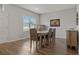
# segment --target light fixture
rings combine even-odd
[[[34,9],[38,11],[39,9],[40,8],[36,8]]]

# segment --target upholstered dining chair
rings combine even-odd
[[[39,46],[37,46],[39,41],[39,37],[37,35],[37,30],[35,28],[31,28],[30,31],[30,51],[32,48],[32,42],[34,42],[35,40],[36,44],[36,51],[38,47]]]
[[[55,29],[49,28],[48,39],[50,48],[51,47],[53,47],[55,43]]]
[[[52,38],[53,44],[54,45],[55,45],[55,41],[56,37],[55,38],[56,34],[56,29],[54,27],[53,32]]]

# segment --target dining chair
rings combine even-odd
[[[56,29],[54,27],[53,32],[52,38],[53,42],[53,45],[55,45],[55,41],[56,37],[55,38],[56,34]]]
[[[38,50],[38,46],[37,46],[39,41],[39,37],[37,35],[37,30],[35,28],[31,28],[33,29],[30,29],[30,51],[32,48],[32,42],[36,42],[36,50]]]
[[[53,47],[55,43],[55,29],[49,28],[48,39],[49,43],[49,47]]]

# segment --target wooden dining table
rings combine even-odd
[[[45,48],[46,44],[46,36],[47,36],[49,31],[45,30],[43,31],[37,31],[37,33],[40,38],[40,47],[44,46]],[[42,39],[42,37],[43,37],[43,38]]]

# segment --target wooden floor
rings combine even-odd
[[[79,54],[74,51],[70,49],[67,49],[66,47],[66,43],[65,39],[56,39],[55,46],[52,48],[43,48],[38,51],[40,52],[36,52],[35,45],[34,43],[31,53],[30,51],[30,47],[29,40],[28,39],[24,39],[22,40],[16,41],[2,44],[0,44],[0,55],[75,55]]]

